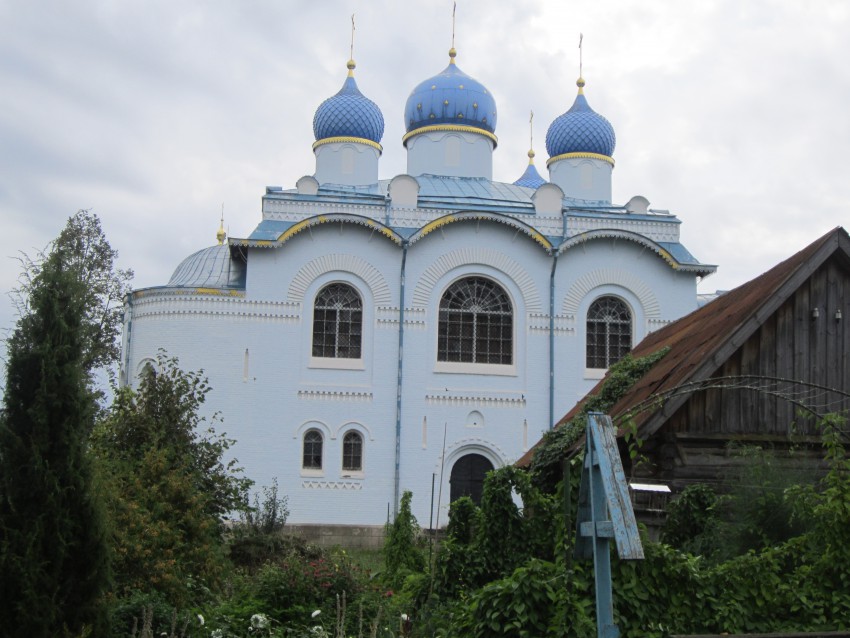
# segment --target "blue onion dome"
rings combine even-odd
[[[348,76],[339,92],[321,103],[314,115],[313,128],[316,141],[314,148],[320,144],[338,141],[355,141],[375,146],[380,150],[380,144],[384,131],[384,118],[378,106],[362,94],[358,88],[354,77],[355,61],[350,59],[347,64]]]
[[[418,84],[413,90],[407,100],[405,108],[405,124],[407,133],[404,140],[427,128],[431,130],[469,130],[487,135],[496,143],[495,131],[497,115],[495,99],[485,86],[460,70],[455,61],[456,51],[453,47],[449,52],[450,63],[441,73]]]
[[[515,185],[535,189],[546,183],[546,180],[541,177],[534,164],[534,160],[535,154],[532,148],[528,152],[529,162],[525,171],[521,177],[513,183]]]
[[[204,288],[219,289],[223,288],[238,289],[244,289],[246,281],[246,274],[245,263],[232,258],[229,245],[223,243],[218,245],[202,249],[183,260],[173,273],[167,285],[171,287]]]
[[[594,157],[613,163],[612,156],[615,148],[616,140],[613,127],[607,119],[590,108],[584,94],[585,80],[580,77],[577,82],[579,89],[575,101],[569,110],[555,119],[549,127],[546,137],[546,147],[550,157],[549,163],[563,155]]]

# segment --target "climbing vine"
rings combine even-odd
[[[648,355],[635,358],[629,354],[611,367],[598,393],[587,398],[576,415],[568,422],[560,424],[545,434],[532,459],[530,467],[533,482],[539,488],[550,494],[555,492],[556,486],[562,478],[561,464],[568,452],[584,433],[587,422],[587,414],[591,412],[608,412],[648,370],[667,354],[670,348],[666,347]],[[625,427],[629,434],[630,454],[632,450],[636,451],[639,444],[636,433]]]

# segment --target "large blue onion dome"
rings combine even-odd
[[[613,127],[607,119],[590,108],[584,94],[585,80],[580,77],[576,83],[579,88],[575,101],[569,110],[555,119],[549,127],[546,137],[546,147],[550,157],[550,163],[560,156],[578,154],[588,157],[595,157],[613,163],[612,156],[615,148],[616,140]]]
[[[370,143],[380,149],[380,144],[384,131],[384,118],[378,106],[362,94],[358,88],[354,76],[355,60],[347,62],[348,76],[339,92],[321,103],[314,115],[313,128],[316,141],[314,148],[318,145],[335,141],[354,141]]]
[[[525,171],[521,177],[513,183],[515,185],[535,189],[546,183],[546,180],[541,177],[535,166],[534,161],[535,154],[532,148],[528,152],[529,162]]]
[[[452,47],[449,52],[450,63],[441,73],[420,83],[414,88],[407,100],[405,108],[405,123],[407,134],[404,141],[417,132],[426,132],[422,129],[437,130],[469,130],[487,135],[496,143],[495,131],[497,119],[497,113],[495,99],[485,86],[460,70],[455,62],[456,50]]]

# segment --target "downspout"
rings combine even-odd
[[[128,316],[126,324],[126,339],[125,344],[126,350],[124,358],[124,367],[123,374],[119,374],[119,383],[122,387],[129,385],[129,381],[130,375],[129,371],[130,365],[130,359],[132,332],[133,308],[133,294],[131,290],[126,296],[127,314]]]
[[[402,398],[403,368],[404,315],[405,301],[405,272],[408,243],[405,239],[402,244],[402,257],[400,275],[399,314],[398,347],[397,390],[396,413],[395,452],[394,494],[393,511],[394,519],[397,515],[400,496],[400,454],[401,432]]]
[[[555,276],[558,260],[557,250],[553,255],[553,262],[550,277],[549,322],[549,425],[549,429],[554,428],[554,419],[555,365],[554,334],[555,282]]]

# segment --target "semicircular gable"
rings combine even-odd
[[[430,300],[432,292],[441,278],[454,269],[471,264],[480,264],[489,266],[504,273],[512,279],[521,292],[527,312],[543,312],[539,293],[533,280],[525,269],[518,263],[503,253],[489,248],[472,247],[458,249],[442,255],[429,266],[419,279],[413,292],[412,305],[416,308],[425,308]]]
[[[463,221],[488,221],[506,225],[523,233],[549,252],[553,247],[550,241],[538,231],[528,224],[511,216],[488,212],[470,211],[462,211],[443,216],[430,222],[411,235],[407,243],[411,245],[438,229],[450,224]]]
[[[392,300],[391,291],[380,271],[362,258],[347,254],[330,254],[321,256],[306,263],[293,278],[290,284],[287,295],[287,301],[295,303],[302,303],[307,289],[315,279],[329,272],[339,271],[351,273],[357,276],[367,283],[371,291],[375,304],[381,306],[390,304]]]
[[[394,243],[401,246],[404,239],[392,229],[380,222],[366,216],[343,213],[329,213],[314,216],[300,221],[289,227],[275,239],[248,239],[230,240],[231,244],[236,245],[263,248],[277,248],[301,232],[315,226],[334,222],[358,225],[370,229],[387,238]]]
[[[653,291],[644,281],[627,270],[616,268],[609,268],[595,270],[585,274],[573,283],[564,299],[562,306],[562,313],[576,315],[581,303],[593,289],[605,285],[611,285],[620,286],[628,290],[637,297],[640,302],[647,320],[660,317],[660,305]]]
[[[598,229],[578,234],[570,238],[558,246],[557,253],[559,255],[572,248],[585,242],[600,239],[621,239],[633,242],[641,246],[649,249],[656,254],[676,270],[680,269],[682,265],[666,250],[656,242],[644,236],[634,232],[615,229]]]

